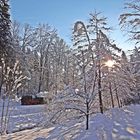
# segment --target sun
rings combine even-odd
[[[109,60],[106,62],[105,63],[106,66],[111,68],[111,66],[112,68],[115,63],[113,60]]]

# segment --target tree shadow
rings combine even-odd
[[[118,112],[113,114],[113,111],[112,113],[112,117],[113,117],[115,121],[114,120],[113,125],[112,136],[113,140],[139,140],[140,138],[140,115],[139,117],[140,112],[138,108],[137,109],[132,107],[132,108],[125,107],[122,111]]]
[[[48,139],[41,137],[37,137],[39,138],[35,138],[34,140],[46,140]]]

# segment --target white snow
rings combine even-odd
[[[15,102],[15,100],[14,100],[10,102],[10,108],[11,112],[10,113],[10,118],[8,126],[8,131],[9,133],[21,130],[26,129],[32,128],[39,125],[41,123],[46,119],[46,113],[45,115],[46,109],[46,105],[20,105],[20,102]],[[0,100],[0,118],[1,118],[2,106],[2,100]],[[6,106],[5,109],[6,111]],[[1,119],[0,120],[1,122]]]
[[[102,114],[99,113],[94,116],[91,117],[89,130],[85,130],[85,122],[80,123],[73,121],[74,122],[70,121],[64,125],[58,125],[54,127],[48,128],[37,128],[29,130],[26,130],[7,135],[1,137],[2,140],[8,140],[6,139],[17,140],[17,139],[24,140],[74,140],[140,140],[140,105],[133,105],[129,106],[126,106],[120,109],[119,108],[115,108]]]

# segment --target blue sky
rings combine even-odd
[[[53,27],[57,29],[59,35],[69,44],[72,42],[70,41],[71,35],[71,30],[75,21],[80,20],[86,23],[87,22],[89,17],[89,13],[96,11],[102,12],[102,15],[108,17],[108,21],[109,25],[113,27],[114,29],[110,36],[114,41],[115,39],[117,45],[125,50],[130,49],[132,49],[132,43],[127,42],[127,37],[124,37],[123,33],[119,30],[118,21],[119,15],[122,13],[125,0],[10,0],[11,10],[11,15],[13,20],[16,20],[22,23],[22,24],[27,23],[28,23],[34,26],[38,24],[39,23],[47,23]]]

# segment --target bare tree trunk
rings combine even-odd
[[[55,78],[55,94],[57,94],[58,88],[57,83],[58,77],[57,79],[58,75],[57,77],[57,71],[56,69]]]
[[[42,81],[42,77],[40,73],[39,79],[38,92],[39,94],[41,90]]]
[[[0,89],[0,99],[2,96],[2,92],[1,94],[3,82],[3,76],[1,76]],[[2,75],[3,75],[3,74],[2,73]]]
[[[118,107],[120,108],[121,107],[119,99],[118,92],[117,88],[116,83],[114,83],[115,87],[116,99],[117,99]]]
[[[109,80],[109,89],[111,98],[112,108],[114,108],[114,102],[112,90],[111,83]]]
[[[1,80],[0,87],[0,100],[2,97],[2,92],[1,94],[3,82]]]
[[[89,128],[89,103],[87,101],[86,106],[87,106],[86,109],[87,107],[86,118],[86,130],[90,129]]]
[[[1,92],[2,91],[3,79],[4,78],[3,75],[3,65],[2,68],[1,73],[1,77],[0,88],[0,99],[2,97],[2,93]]]
[[[7,122],[8,124],[9,112],[10,100],[10,96],[9,94],[8,98],[6,110],[5,115],[4,126],[3,133],[6,134],[7,133],[7,129],[8,125]]]
[[[3,101],[2,106],[1,119],[1,134],[3,134],[3,127],[4,115],[5,102],[5,98],[4,95],[2,99]]]
[[[47,68],[46,77],[47,77],[46,82],[46,89],[49,93],[49,70]]]
[[[69,58],[65,57],[64,66],[64,80],[63,80],[66,86],[67,85],[69,84],[69,80],[68,75],[69,75],[68,70],[68,59]]]
[[[98,74],[98,87],[99,101],[100,111],[103,115],[103,105],[102,98],[101,85],[101,72],[100,59],[99,61]]]
[[[72,76],[72,85],[75,86],[75,74],[73,69]]]
[[[43,51],[41,47],[40,54],[41,54],[39,62],[40,62],[39,75],[39,81],[38,90],[38,94],[41,90],[42,83],[43,69],[43,56],[42,51]]]

